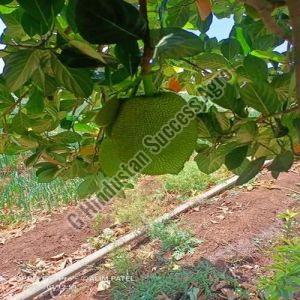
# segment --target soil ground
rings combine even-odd
[[[255,283],[259,274],[265,272],[264,267],[270,263],[270,255],[265,249],[269,248],[277,237],[281,234],[282,224],[276,216],[287,209],[300,209],[300,165],[299,163],[288,173],[282,174],[276,182],[266,173],[254,183],[246,188],[237,188],[227,191],[208,202],[184,214],[179,218],[187,228],[191,228],[195,232],[195,236],[205,241],[198,246],[194,254],[187,256],[177,264],[182,265],[194,265],[199,261],[204,258],[220,267],[228,269],[232,275],[239,279],[250,291],[255,289]],[[67,213],[74,212],[79,208],[72,207],[65,211],[53,215],[50,220],[40,222],[36,226],[19,237],[11,239],[0,246],[0,299],[6,299],[11,295],[21,291],[26,286],[44,274],[36,270],[46,270],[46,274],[51,274],[92,251],[86,243],[87,238],[95,234],[90,225],[79,231],[71,227],[66,217]],[[67,288],[61,288],[61,294],[60,299],[111,299],[109,292],[97,293],[97,283],[87,278],[87,272],[95,273],[97,269],[91,267],[80,277],[75,278]],[[31,272],[35,275],[30,279]],[[45,299],[52,298],[48,295]]]

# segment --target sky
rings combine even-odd
[[[233,18],[230,18],[218,19],[214,17],[214,19],[209,31],[207,33],[209,37],[216,37],[219,41],[228,37],[232,28],[234,24]],[[281,52],[286,50],[286,44],[284,44],[274,49],[277,51]],[[0,33],[1,35],[5,27],[1,19],[0,20]],[[4,64],[2,59],[0,59],[0,74],[1,74],[3,70]],[[0,44],[0,49],[3,48]]]

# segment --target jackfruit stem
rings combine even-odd
[[[152,73],[150,73],[142,75],[143,80],[144,90],[146,96],[153,96],[154,94],[154,87]]]
[[[147,11],[147,0],[139,0],[139,6],[141,15],[143,16],[146,21],[147,27],[146,33],[144,39],[143,38],[144,46],[144,51],[141,63],[142,72],[142,76],[144,88],[145,95],[148,96],[153,96],[154,94],[154,87],[152,75],[151,70],[151,61],[153,54],[153,47],[152,49],[150,38],[149,23]]]

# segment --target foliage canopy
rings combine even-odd
[[[206,173],[214,172],[224,164],[240,176],[239,183],[243,184],[257,174],[267,159],[275,159],[269,168],[275,177],[290,168],[295,157],[300,154],[300,125],[299,102],[300,95],[299,48],[299,6],[296,0],[279,1],[275,0],[160,0],[127,0],[0,0],[0,15],[6,27],[1,39],[6,48],[0,52],[5,64],[4,72],[0,77],[0,153],[8,154],[29,153],[26,164],[37,168],[37,176],[40,182],[48,182],[58,177],[65,179],[82,177],[84,194],[94,193],[100,188],[101,180],[107,176],[102,167],[119,158],[101,151],[101,144],[107,142],[120,109],[126,103],[124,99],[141,95],[152,96],[167,90],[180,93],[186,101],[196,98],[201,108],[197,113],[198,133],[195,159],[200,170]],[[234,25],[227,39],[219,40],[206,34],[216,18],[234,18]],[[286,41],[287,48],[285,52],[278,52],[274,49]],[[144,126],[133,119],[131,127],[140,130]]]

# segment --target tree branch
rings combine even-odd
[[[260,122],[264,122],[266,120],[270,118],[279,117],[283,115],[295,112],[298,112],[299,110],[299,106],[295,106],[297,107],[293,107],[281,112],[280,112],[266,116],[263,116],[257,120],[260,124]]]
[[[294,58],[296,77],[296,94],[299,110],[300,112],[300,8],[299,1],[297,0],[287,0],[287,4],[289,9],[292,28],[293,28],[293,42],[294,54]]]
[[[256,9],[260,15],[265,25],[271,32],[285,40],[291,42],[290,38],[282,28],[277,24],[275,20],[272,16],[272,13],[274,9],[274,7],[271,2],[270,2],[266,0],[240,0],[244,3]]]

